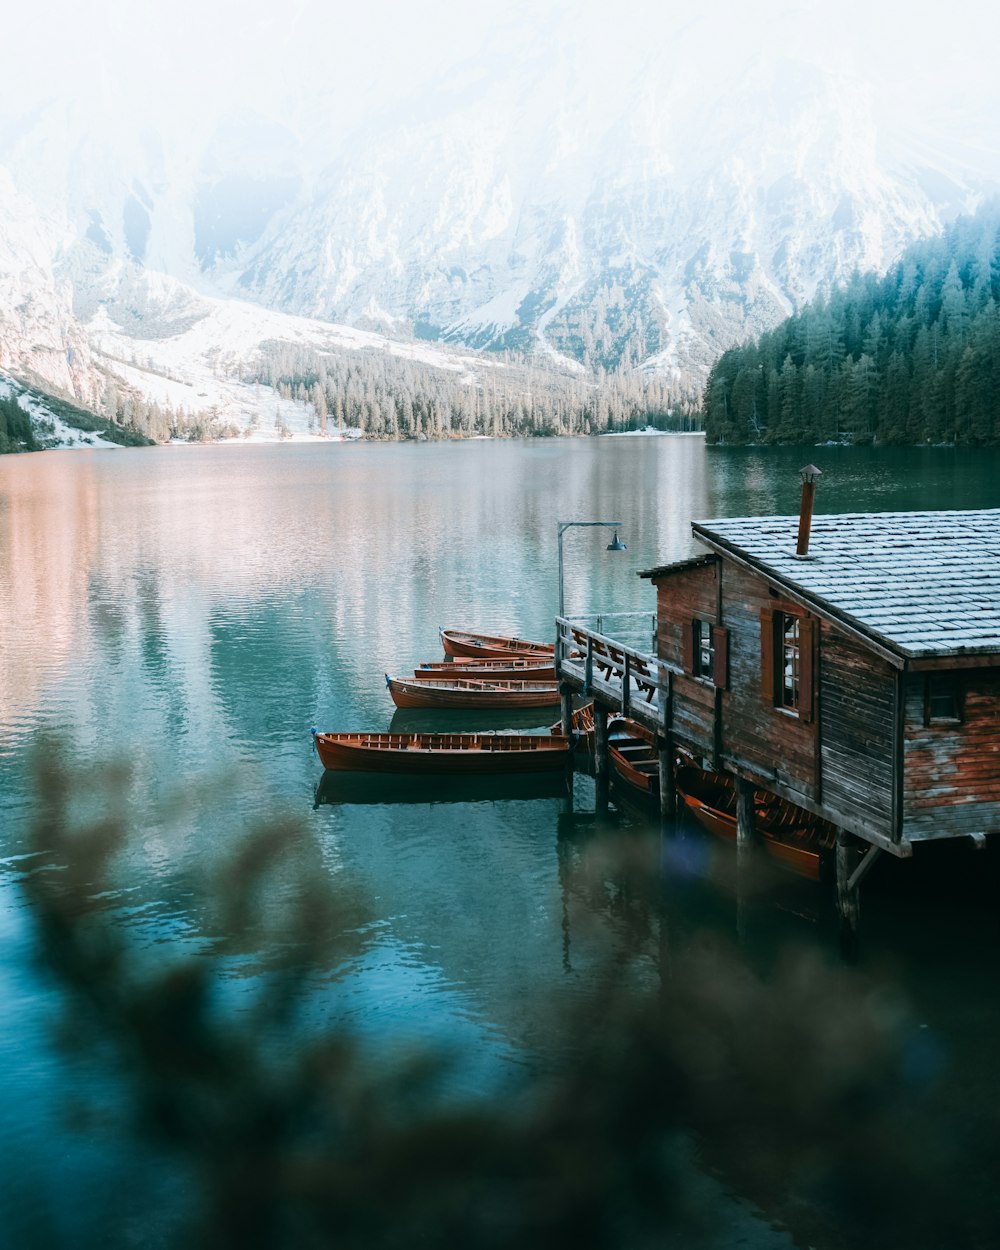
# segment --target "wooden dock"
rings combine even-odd
[[[656,734],[659,746],[659,790],[661,814],[672,818],[676,809],[672,731],[673,685],[682,670],[652,653],[633,647],[568,618],[556,617],[556,671],[560,689],[563,733],[571,733],[574,695],[592,699],[594,704],[596,771],[600,779],[606,779],[609,769],[607,726],[609,713],[619,713],[640,723]]]

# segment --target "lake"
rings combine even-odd
[[[797,511],[802,463],[820,465],[817,512],[1000,506],[1000,454],[996,449],[707,449],[701,437],[638,437],[512,442],[174,447],[0,457],[0,989],[3,999],[0,1244],[164,1245],[183,1202],[181,1179],[127,1134],[127,1088],[105,1043],[66,1050],[64,1002],[51,966],[41,960],[31,874],[75,869],[38,853],[31,834],[53,780],[32,780],[39,761],[63,760],[67,810],[77,823],[116,805],[133,832],[99,885],[101,920],[149,966],[177,956],[210,963],[223,1007],[239,1013],[266,979],[300,881],[323,881],[344,899],[321,971],[309,991],[306,1029],[350,1028],[376,1051],[399,1044],[449,1048],[448,1098],[475,1098],[533,1070],[552,1070],[571,1046],[546,1009],[581,1010],[610,959],[642,988],[668,986],[674,963],[709,940],[750,971],[771,1003],[792,1001],[807,967],[899,1041],[893,1078],[937,1129],[928,1149],[944,1192],[961,1183],[961,1199],[911,1234],[912,1245],[987,1245],[1000,1224],[995,1172],[997,991],[995,897],[958,886],[928,909],[917,886],[865,897],[864,958],[857,970],[837,967],[827,896],[811,883],[769,882],[756,893],[750,924],[732,887],[731,854],[684,826],[663,833],[645,814],[598,804],[592,779],[579,771],[567,788],[516,785],[508,792],[324,784],[308,731],[398,727],[383,677],[440,657],[439,625],[551,638],[557,601],[556,522],[618,520],[627,553],[607,554],[610,530],[574,528],[564,535],[566,612],[653,613],[654,592],[635,572],[692,554],[691,519]],[[871,1221],[827,1190],[768,1175],[736,1176],[706,1148],[706,1161],[689,1164],[714,1214],[696,1245],[816,1246],[818,1250],[870,1246]],[[219,900],[234,863],[269,813],[297,830],[250,920],[236,924]],[[519,728],[547,725],[556,711],[519,718]],[[883,1142],[887,1172],[907,1141]],[[128,766],[111,784],[101,768],[116,761]]]

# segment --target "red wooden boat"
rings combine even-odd
[[[594,732],[594,704],[590,702],[573,711],[571,720],[572,732],[578,745],[589,745],[591,739]],[[554,736],[562,735],[562,725],[561,720],[550,727],[550,734]]]
[[[558,685],[554,680],[546,682],[525,679],[503,680],[485,678],[451,677],[437,674],[434,680],[426,679],[386,678],[386,683],[394,703],[400,708],[501,709],[548,707],[558,703],[560,698]]]
[[[645,797],[657,797],[659,793],[659,757],[654,734],[644,726],[628,718],[622,717],[612,717],[608,724],[608,746],[611,765],[622,782]]]
[[[501,658],[513,656],[532,656],[552,659],[554,655],[554,644],[534,642],[510,636],[497,636],[474,632],[438,628],[445,654],[454,657],[482,657]]]
[[[454,660],[427,662],[414,670],[414,678],[436,680],[438,676],[452,677],[477,677],[491,679],[523,679],[535,681],[554,681],[556,677],[554,664],[551,658],[518,657],[513,655],[505,658],[464,657]]]
[[[565,767],[570,758],[570,742],[566,737],[496,733],[411,734],[393,733],[323,733],[313,730],[316,750],[325,768],[340,771],[463,775],[478,774],[511,774],[554,770]]]
[[[832,826],[786,800],[763,790],[755,792],[755,830],[765,851],[780,864],[810,879],[819,880],[825,853],[836,845],[836,831]],[[728,774],[701,769],[687,753],[679,753],[675,768],[675,782],[678,795],[694,818],[713,835],[735,842],[737,797],[734,779]],[[628,718],[616,717],[609,720],[608,733],[610,762],[617,778],[633,792],[648,798],[659,798],[659,762],[655,736],[651,730]]]
[[[780,865],[812,880],[820,880],[828,853],[836,846],[836,831],[833,826],[792,803],[765,790],[756,790],[755,795],[755,830],[765,851]],[[681,755],[675,769],[677,792],[694,818],[712,834],[730,840],[735,840],[737,798],[735,782],[731,775],[702,769],[689,757]]]

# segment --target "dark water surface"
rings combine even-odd
[[[270,884],[259,924],[234,947],[213,886],[263,815],[279,810],[302,823],[292,858],[297,873],[333,883],[353,902],[325,977],[309,1001],[314,1025],[349,1024],[377,1048],[403,1041],[453,1048],[452,1094],[474,1096],[531,1067],[556,1064],[563,1045],[538,1004],[578,1005],[609,956],[640,984],[665,985],[671,961],[706,934],[732,948],[764,984],[780,985],[797,959],[821,976],[854,978],[849,992],[900,1031],[899,1076],[942,1131],[929,1144],[943,1186],[964,1186],[949,1212],[955,1239],[928,1225],[924,1247],[997,1244],[998,1001],[996,896],[985,889],[866,897],[864,966],[848,974],[836,969],[827,898],[817,886],[788,881],[762,889],[748,930],[732,892],[729,853],[683,827],[663,837],[648,819],[625,809],[596,813],[593,781],[578,773],[571,786],[533,782],[500,791],[322,778],[308,729],[387,729],[394,712],[382,676],[439,657],[439,624],[550,638],[556,603],[556,521],[620,518],[627,554],[607,555],[605,530],[571,529],[565,537],[567,611],[653,612],[653,592],[635,571],[692,554],[691,519],[797,511],[800,463],[821,465],[818,512],[1000,506],[1000,457],[995,450],[709,449],[693,436],[517,443],[168,448],[0,457],[0,1062],[0,1244],[165,1245],[179,1180],[139,1166],[122,1128],[122,1096],[109,1064],[56,1047],[61,998],[43,964],[23,876],[40,868],[28,835],[38,809],[30,763],[40,748],[92,773],[115,759],[130,766],[121,801],[135,829],[102,899],[110,921],[152,960],[183,954],[216,960],[220,985],[237,1007],[267,964],[274,920],[291,896],[281,873]],[[696,1245],[875,1246],[865,1214],[841,1210],[836,1194],[788,1192],[778,1177],[751,1193],[767,1219],[698,1169],[715,1222]],[[101,807],[78,776],[72,803]],[[885,1170],[912,1143],[885,1142]],[[633,850],[623,864],[607,848],[623,838]],[[991,858],[969,861],[979,886]],[[831,1052],[854,1045],[848,1029]]]

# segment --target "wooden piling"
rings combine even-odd
[[[836,852],[836,877],[838,910],[840,922],[840,945],[842,956],[852,960],[857,957],[860,937],[860,894],[855,872],[858,866],[859,853],[856,839],[844,830],[838,830]]]
[[[658,738],[658,772],[661,819],[672,820],[677,816],[677,806],[674,761],[674,747],[671,733],[673,712],[673,674],[661,663],[658,669],[658,691],[661,733]]]
[[[610,756],[608,742],[608,708],[596,701],[594,702],[595,773],[599,781],[607,782],[610,772]]]
[[[674,768],[674,753],[672,745],[669,739],[658,739],[658,761],[660,810],[661,818],[671,820],[675,818],[677,809],[675,777]]]
[[[573,708],[573,691],[571,686],[564,682],[559,685],[561,709],[561,731],[564,736],[571,737],[573,730],[572,724]]]
[[[755,815],[754,786],[743,778],[736,778],[737,800],[737,821],[736,830],[737,852],[737,864],[738,870],[748,863],[753,848]]]

